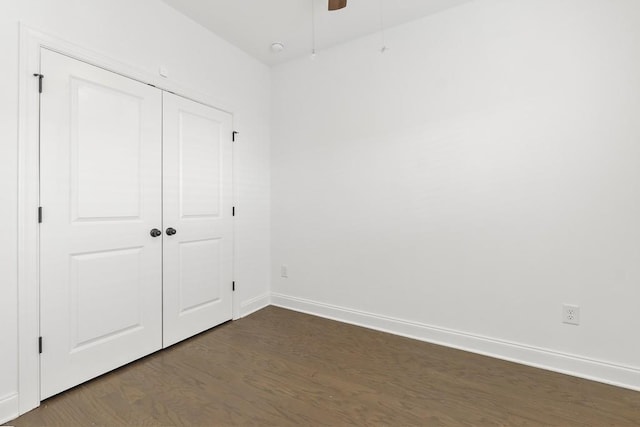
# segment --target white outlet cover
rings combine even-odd
[[[288,266],[286,265],[281,265],[281,277],[286,278],[288,277]]]
[[[567,324],[576,325],[580,325],[580,307],[576,305],[564,304],[563,307],[563,323]]]

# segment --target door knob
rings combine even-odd
[[[169,236],[175,235],[178,232],[173,228],[170,227],[166,229],[166,234]]]
[[[155,238],[156,237],[158,237],[163,233],[158,229],[155,228],[150,231],[150,235]]]

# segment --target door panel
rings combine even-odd
[[[165,229],[170,227],[176,230],[176,235],[164,235],[163,287],[164,291],[163,310],[163,343],[165,347],[231,319],[232,315],[232,253],[233,249],[232,196],[232,176],[231,115],[172,94],[164,93],[163,116],[163,172],[163,220]]]
[[[217,136],[222,133],[221,123],[211,118],[198,116],[185,111],[179,111],[178,116],[179,135],[178,140],[180,179],[180,218],[209,217],[218,217],[220,208],[221,160],[221,141]]]
[[[40,227],[41,273],[41,331],[43,338],[43,352],[41,356],[41,395],[43,399],[161,348],[162,330],[161,319],[162,239],[150,237],[149,230],[161,227],[161,127],[161,92],[155,88],[53,52],[42,49],[41,66],[47,83],[41,98],[41,204],[43,208],[43,222]]]
[[[141,327],[140,305],[141,299],[139,283],[141,282],[140,269],[142,247],[140,247],[71,255],[70,294],[70,311],[73,315],[71,319],[71,351],[76,352],[86,346],[101,341],[106,341],[117,335]],[[104,303],[106,301],[118,301],[118,310]]]
[[[190,311],[200,309],[207,305],[217,303],[221,297],[221,270],[220,266],[221,260],[221,239],[212,239],[178,243],[179,251],[179,260],[180,308],[179,315],[185,315]]]
[[[120,219],[126,218],[135,219],[139,218],[141,197],[141,140],[140,135],[142,98],[129,93],[125,93],[112,88],[90,82],[71,76],[71,150],[72,216],[77,220]],[[114,196],[118,198],[118,203],[113,203]]]

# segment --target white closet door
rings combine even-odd
[[[232,145],[231,115],[226,113],[169,93],[164,93],[163,124],[164,128],[163,141],[163,223],[165,228],[163,274],[163,343],[165,347],[231,319],[232,315],[232,253],[233,249],[232,192]]]
[[[43,399],[157,350],[162,344],[161,320],[162,238],[150,236],[150,229],[161,228],[161,91],[149,86],[56,53],[42,50],[41,67],[44,77],[44,91],[41,96],[41,204],[43,208],[43,221],[40,228],[41,260],[41,332],[43,339],[43,352],[41,356],[41,395]]]

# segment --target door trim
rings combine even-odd
[[[19,113],[18,144],[18,266],[18,405],[17,412],[21,415],[40,405],[40,374],[38,344],[40,318],[39,313],[39,233],[37,209],[39,205],[39,100],[38,79],[32,75],[40,72],[40,51],[44,48],[144,83],[153,85],[162,90],[169,91],[194,101],[231,114],[234,130],[238,119],[234,105],[171,80],[154,75],[96,51],[34,29],[20,22],[19,68],[19,84],[18,109]],[[233,173],[232,182],[234,206],[237,200],[237,184],[236,149],[234,145],[232,164]],[[233,255],[233,274],[237,279],[237,226],[234,220]],[[233,320],[240,318],[239,298],[233,295]],[[46,75],[43,86],[46,92]],[[46,222],[46,209],[43,216]]]

